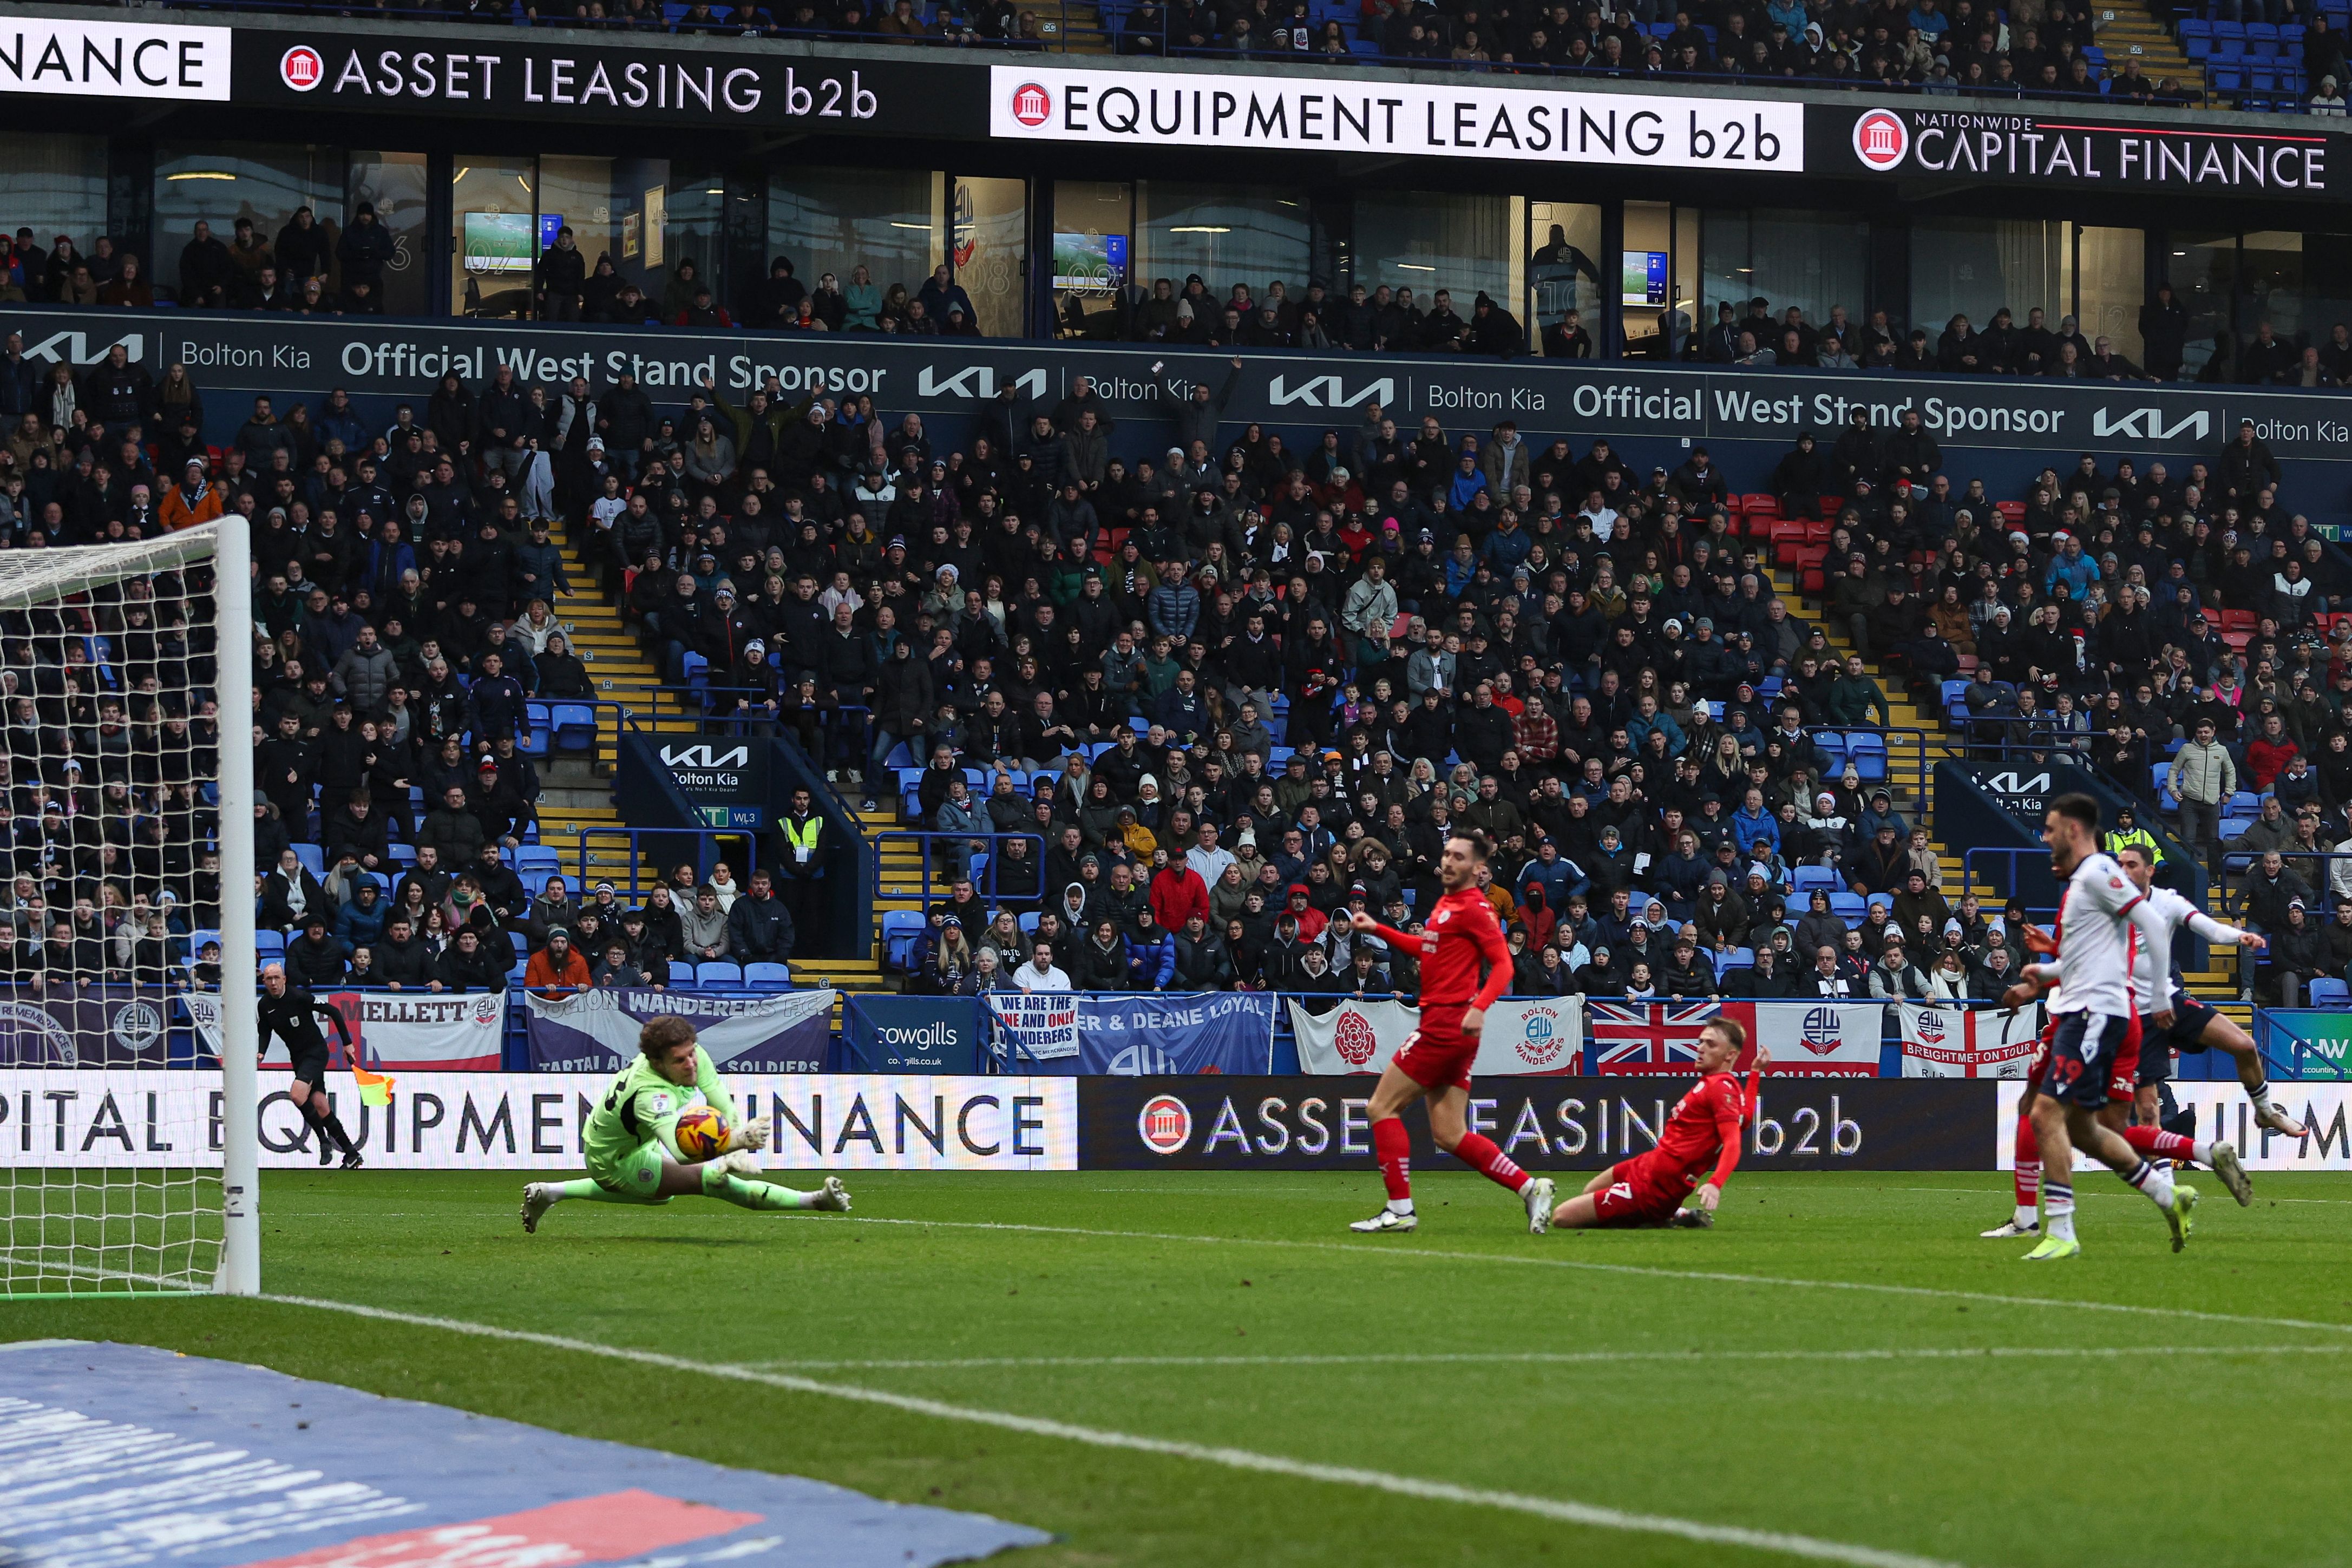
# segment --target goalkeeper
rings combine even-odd
[[[668,1016],[650,1020],[640,1032],[640,1057],[617,1074],[590,1116],[583,1137],[589,1177],[559,1183],[530,1183],[525,1188],[520,1216],[526,1231],[533,1233],[549,1207],[566,1199],[643,1205],[666,1203],[674,1196],[700,1194],[751,1209],[848,1211],[851,1198],[838,1178],[828,1177],[820,1190],[804,1192],[754,1179],[760,1168],[753,1155],[768,1143],[769,1124],[756,1117],[738,1125],[730,1113],[734,1107],[692,1025],[683,1018]],[[718,1157],[698,1163],[687,1159],[677,1149],[676,1129],[682,1113],[708,1103],[730,1122],[725,1148]]]

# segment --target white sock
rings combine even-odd
[[[2013,1217],[2013,1225],[2019,1228],[2031,1228],[2036,1226],[2039,1218],[2038,1210],[2032,1206],[2021,1204],[2016,1206]]]
[[[2045,1181],[2042,1191],[2046,1229],[2049,1237],[2064,1241],[2074,1241],[2074,1195],[2071,1186]]]
[[[1386,1203],[1387,1211],[1402,1216],[1414,1214],[1414,1206],[1412,1198],[1408,1197],[1401,1199],[1389,1199]]]
[[[2125,1177],[2128,1184],[2142,1191],[2160,1209],[2169,1210],[2175,1199],[2175,1187],[2169,1172],[2158,1169],[2144,1159],[2136,1170]]]
[[[2270,1087],[2266,1079],[2246,1090],[2253,1107],[2258,1111],[2270,1107],[2274,1104]]]

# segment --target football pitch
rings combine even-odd
[[[2240,1210],[2208,1174],[2195,1239],[2175,1257],[2152,1207],[2102,1172],[2083,1175],[2080,1262],[2027,1266],[2027,1242],[1978,1239],[2010,1210],[2007,1179],[1988,1175],[1740,1175],[1713,1230],[1528,1235],[1518,1205],[1475,1176],[1417,1170],[1418,1233],[1364,1239],[1344,1229],[1379,1203],[1372,1172],[1353,1175],[1117,1173],[1031,1176],[851,1174],[854,1215],[761,1215],[688,1198],[655,1210],[567,1203],[525,1237],[515,1216],[520,1176],[269,1174],[264,1194],[265,1290],[278,1300],[39,1301],[11,1305],[5,1335],[136,1341],[740,1466],[828,1479],[888,1499],[976,1511],[1055,1532],[1058,1543],[998,1559],[1012,1564],[1741,1563],[2294,1565],[2350,1563],[2343,1435],[2352,1418],[2352,1182],[2258,1174],[2255,1207]]]

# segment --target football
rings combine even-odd
[[[729,1131],[725,1118],[715,1109],[706,1104],[688,1108],[679,1115],[675,1127],[675,1138],[678,1153],[690,1162],[699,1162],[718,1157],[725,1150]]]

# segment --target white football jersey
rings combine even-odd
[[[2168,999],[2176,1002],[2189,996],[2178,965],[2172,961],[2171,938],[2188,925],[2192,915],[2204,913],[2200,907],[2176,890],[2153,884],[2145,896],[2149,906],[2164,921],[2168,937],[2167,952],[2162,956]]]
[[[2064,980],[2048,1008],[2055,1014],[2091,1012],[2121,1017],[2132,1011],[2131,926],[2125,915],[2142,897],[2117,862],[2105,852],[2094,852],[2081,860],[2062,894],[2056,932]]]

